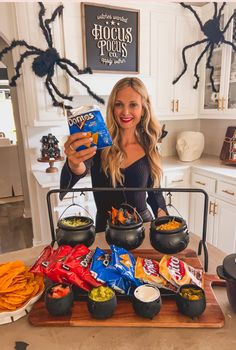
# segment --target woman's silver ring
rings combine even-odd
[[[70,143],[69,147],[73,152],[74,150],[74,149]]]

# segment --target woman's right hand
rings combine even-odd
[[[80,132],[69,136],[67,140],[64,145],[64,152],[66,155],[68,159],[68,163],[71,170],[71,171],[77,175],[81,175],[85,172],[86,168],[84,162],[84,161],[89,159],[95,155],[97,148],[96,146],[92,147],[90,147],[90,146],[93,141],[93,140],[88,133]],[[77,151],[75,150],[82,145],[83,145],[89,148],[86,149]]]

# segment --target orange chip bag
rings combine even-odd
[[[176,286],[181,286],[181,285],[190,283],[191,280],[188,269],[188,265],[184,262],[176,257],[172,256],[168,256],[166,255],[162,257],[162,258],[159,265],[160,267],[160,274],[168,281],[172,284]]]
[[[164,287],[166,283],[166,282],[163,277],[159,274],[159,263],[156,261],[151,259],[138,257],[136,261],[135,270],[135,278],[141,279],[143,282],[147,283],[151,283],[156,285],[160,287]]]

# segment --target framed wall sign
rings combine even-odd
[[[86,3],[82,3],[82,15],[83,37],[84,60],[85,66],[91,67],[94,72],[129,73],[139,73],[139,21],[140,11],[138,10],[116,7],[98,4]]]

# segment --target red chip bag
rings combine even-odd
[[[72,250],[72,247],[66,245],[62,245],[57,249],[54,252],[48,266],[45,271],[46,274],[48,278],[55,282],[67,283],[71,283],[86,291],[90,291],[91,289],[90,285],[79,276],[68,266],[64,263]]]
[[[67,257],[64,263],[67,267],[83,280],[91,285],[91,286],[96,287],[103,285],[95,279],[92,275],[90,271],[90,268],[94,252],[89,250],[85,245],[80,244],[76,246],[75,246]]]
[[[72,248],[71,247],[66,245],[63,245],[54,250],[52,255],[51,256],[48,266],[45,269],[45,273],[48,278],[55,282],[62,282],[59,269],[61,265],[65,260]]]
[[[36,261],[30,269],[29,271],[35,273],[45,273],[45,268],[47,267],[52,256],[54,251],[53,250],[52,246],[46,246],[43,250],[39,256]]]

